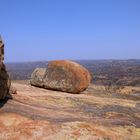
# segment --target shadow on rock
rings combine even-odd
[[[8,101],[9,100],[13,99],[12,98],[11,94],[10,96],[9,94],[5,99],[1,100],[0,101],[0,108],[2,108]]]

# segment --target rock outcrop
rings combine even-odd
[[[87,90],[82,94],[77,95],[73,94],[68,94],[64,92],[59,92],[40,88],[32,87],[24,81],[25,83],[18,81],[13,81],[11,86],[17,89],[17,94],[12,94],[12,100],[9,100],[5,105],[0,108],[0,140],[140,140],[140,97],[132,98],[133,94],[129,95],[125,95],[121,98],[113,93],[108,93],[104,91],[99,91],[94,90],[92,83]],[[2,104],[3,101],[0,102]]]
[[[10,81],[9,76],[6,70],[6,68],[3,62],[4,58],[4,45],[2,40],[0,36],[0,99],[4,99],[8,93],[10,86]]]
[[[34,69],[36,70],[32,73],[31,80],[31,85],[32,85],[40,87],[45,87],[43,88],[49,89],[61,91],[72,93],[79,93],[83,91],[89,86],[91,79],[91,77],[87,69],[86,69],[82,66],[72,61],[64,60],[59,60],[55,61],[51,61],[48,65],[46,69]]]

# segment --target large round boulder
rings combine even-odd
[[[47,89],[49,89],[61,91],[72,93],[79,93],[83,91],[89,86],[91,79],[91,77],[87,69],[80,65],[72,61],[64,60],[56,60],[58,61],[53,61],[49,62],[46,69],[36,69],[33,73],[31,77],[31,84],[36,86],[43,87]]]

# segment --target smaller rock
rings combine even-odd
[[[0,38],[0,100],[6,99],[5,98],[8,94],[11,83],[9,76],[9,75],[3,62],[4,58],[4,44],[1,38],[1,35]]]
[[[31,76],[30,84],[34,86],[41,87],[45,86],[44,85],[43,80],[45,75],[46,69],[47,68],[36,68],[33,72]]]

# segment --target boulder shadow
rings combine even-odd
[[[13,96],[9,95],[4,99],[0,100],[0,108],[2,108],[8,101],[9,100],[13,99],[12,98],[12,97]]]

